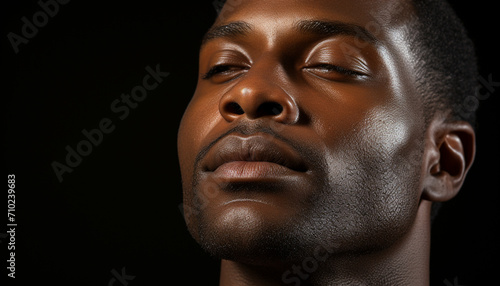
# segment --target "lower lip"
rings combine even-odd
[[[297,175],[299,173],[284,166],[274,163],[270,162],[256,161],[232,161],[224,164],[218,167],[213,173],[217,177],[230,179],[241,180],[273,178],[281,178],[281,177]]]

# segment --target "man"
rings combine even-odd
[[[473,161],[475,150],[473,111],[463,100],[475,92],[476,65],[472,46],[455,15],[444,1],[395,0],[391,1],[333,0],[304,1],[294,0],[249,0],[226,3],[215,23],[204,37],[200,52],[200,74],[196,91],[183,117],[178,134],[178,148],[183,184],[185,217],[189,231],[206,251],[222,259],[220,285],[428,285],[429,278],[430,226],[433,205],[449,200],[457,194]]]

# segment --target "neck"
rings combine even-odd
[[[429,285],[430,227],[430,213],[431,205],[429,201],[422,200],[419,207],[414,223],[405,236],[390,247],[386,249],[368,254],[358,255],[333,256],[326,261],[319,263],[323,264],[310,273],[304,271],[305,267],[294,265],[284,269],[280,268],[275,269],[269,267],[250,265],[228,260],[222,260],[221,267],[220,286],[239,286],[260,285],[264,286],[285,285],[308,285],[312,286],[341,285]],[[288,270],[291,275],[282,276]]]

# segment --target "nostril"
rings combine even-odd
[[[229,102],[225,107],[225,111],[230,114],[235,114],[240,115],[244,114],[244,111],[238,103],[234,102]]]
[[[273,114],[278,115],[282,113],[283,109],[284,108],[280,105],[278,105],[272,108],[272,110]]]
[[[257,110],[257,114],[261,116],[272,115],[270,116],[282,114],[281,113],[283,112],[283,106],[278,103],[274,102],[265,102],[259,106]]]

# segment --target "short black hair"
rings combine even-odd
[[[411,23],[411,30],[410,47],[417,56],[417,61],[415,66],[417,81],[417,90],[422,96],[424,100],[425,119],[427,123],[439,111],[449,112],[448,121],[467,121],[474,127],[476,118],[475,114],[478,107],[476,96],[478,84],[478,70],[474,46],[465,29],[463,24],[447,1],[443,0],[412,0],[416,16]]]

